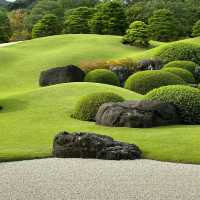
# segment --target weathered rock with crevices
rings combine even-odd
[[[158,101],[125,101],[127,102],[115,103],[107,103],[102,105],[99,109],[96,115],[96,123],[102,125],[116,127],[122,127],[143,128],[147,128],[157,126],[176,124],[179,122],[179,116],[178,111],[176,107],[170,104],[166,104]]]
[[[92,158],[112,160],[116,160],[127,159],[132,160],[140,158],[142,153],[140,149],[136,145],[115,141],[111,137],[103,135],[100,135],[92,133],[75,133],[71,134],[67,132],[61,132],[54,138],[53,147],[53,154],[55,157],[68,158]]]
[[[58,67],[49,69],[45,71],[41,72],[39,81],[39,85],[42,86],[47,86],[61,83],[76,82],[82,82],[84,78],[85,74],[81,69],[73,65],[67,65],[69,66],[62,67]]]

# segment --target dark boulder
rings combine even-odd
[[[96,123],[102,125],[116,127],[125,127],[142,128],[146,128],[165,125],[176,124],[179,122],[179,116],[178,111],[174,105],[162,103],[158,101],[125,101],[127,102],[115,103],[107,103],[102,105],[99,109],[96,115]]]
[[[121,86],[123,87],[125,82],[129,76],[133,73],[133,71],[126,67],[120,66],[114,66],[116,67],[112,67],[111,70],[113,72],[117,75],[118,79],[119,79],[120,85]]]
[[[49,69],[45,71],[42,71],[40,75],[39,84],[41,86],[45,86],[57,84],[61,83],[74,82],[79,82],[83,81],[85,74],[81,69],[73,65],[67,65],[69,66],[62,67],[58,67]]]
[[[92,158],[112,160],[117,160],[126,159],[133,160],[141,157],[142,152],[141,151],[136,145],[115,141],[111,137],[92,133],[75,133],[71,134],[66,132],[61,132],[54,138],[53,147],[53,156],[57,157],[66,158]]]

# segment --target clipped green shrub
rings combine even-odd
[[[189,124],[199,124],[200,122],[200,93],[199,89],[188,86],[178,85],[174,85],[172,86],[166,86],[156,89],[153,90],[146,94],[144,98],[147,100],[159,100],[166,103],[173,103],[178,108],[182,122]]]
[[[170,62],[163,66],[163,68],[169,68],[173,67],[180,68],[187,70],[193,74],[194,76],[195,72],[195,69],[198,65],[195,63],[191,61],[177,60],[178,61],[174,61]]]
[[[115,74],[109,70],[103,69],[97,69],[92,71],[91,71],[85,76],[85,80],[83,81],[88,82],[102,83],[106,84],[118,86],[120,85],[119,82],[118,78],[117,78],[116,74]]]
[[[120,96],[114,93],[108,92],[97,92],[99,93],[94,93],[81,97],[78,101],[75,106],[74,112],[72,115],[72,117],[80,120],[87,121],[94,121],[95,119],[96,113],[97,113],[100,106],[105,103],[112,102],[121,102],[125,100]]]
[[[135,46],[144,47],[149,46],[149,42],[150,38],[149,34],[148,27],[144,22],[140,21],[133,21],[135,22],[131,23],[124,36],[121,43],[128,44]]]
[[[174,74],[178,76],[184,80],[184,81],[188,83],[193,84],[195,83],[195,79],[192,73],[188,71],[185,69],[180,68],[176,67],[166,67],[168,68],[163,68],[163,70]]]
[[[163,70],[156,70],[152,71],[146,70],[148,71],[144,71],[138,72],[134,74],[128,78],[125,84],[125,88],[136,92],[141,94],[145,94],[155,88],[157,88],[163,86],[170,85],[185,84],[185,81],[178,76],[175,75],[169,72],[167,72]]]
[[[157,56],[159,57],[166,63],[177,60],[185,60],[192,61],[196,63],[200,64],[200,46],[199,44],[189,43],[180,42],[176,42],[171,44],[161,46],[156,55]]]

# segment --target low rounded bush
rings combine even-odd
[[[199,124],[200,122],[200,93],[199,89],[188,86],[178,85],[174,85],[172,86],[165,86],[151,91],[147,94],[145,95],[145,99],[148,100],[158,100],[162,102],[169,103],[171,103],[175,105],[179,111],[182,122],[188,124]]]
[[[91,71],[85,76],[85,80],[83,81],[88,82],[102,83],[106,84],[118,86],[120,85],[119,81],[115,73],[111,72],[110,70],[102,69],[97,69],[92,71]]]
[[[188,83],[193,84],[195,83],[195,79],[192,73],[184,69],[176,67],[170,67],[166,68],[163,68],[163,70],[174,74],[178,76],[184,80],[184,81]]]
[[[194,76],[195,72],[195,69],[198,65],[195,63],[191,61],[186,61],[176,60],[178,61],[173,61],[168,63],[163,66],[163,68],[169,68],[173,67],[180,68],[187,70],[193,74]]]
[[[156,54],[156,56],[160,57],[164,62],[165,63],[166,63],[177,60],[185,60],[192,61],[196,63],[200,64],[200,46],[199,44],[189,43],[180,42],[176,42],[174,43],[162,46],[160,48]]]
[[[100,106],[105,103],[112,102],[121,102],[125,100],[120,96],[114,93],[108,92],[97,92],[99,93],[94,93],[84,96],[78,100],[77,104],[76,102],[74,113],[72,115],[73,118],[79,119],[85,121],[94,121],[95,119],[96,113],[97,113]]]
[[[136,92],[141,94],[145,94],[155,88],[168,85],[186,84],[184,80],[178,76],[166,71],[162,70],[157,70],[151,71],[147,70],[149,71],[144,71],[138,72],[134,74],[128,78],[125,84],[125,88]]]

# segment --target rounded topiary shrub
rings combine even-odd
[[[77,104],[76,102],[74,113],[72,115],[73,118],[79,119],[85,121],[94,121],[95,119],[96,113],[97,113],[100,106],[105,103],[112,102],[121,102],[125,100],[120,96],[114,93],[108,92],[100,92],[98,93],[94,93],[84,96],[78,100]]]
[[[200,64],[200,45],[191,43],[177,42],[174,43],[162,46],[160,48],[156,54],[156,56],[160,57],[164,62],[165,63],[166,63],[177,60],[185,60],[192,61],[196,63]]]
[[[136,92],[141,94],[145,94],[155,88],[168,85],[186,84],[184,80],[178,76],[166,71],[162,70],[155,70],[153,71],[144,71],[138,72],[134,74],[128,78],[125,84],[125,88]]]
[[[173,61],[168,63],[163,66],[163,68],[169,68],[173,67],[180,68],[184,69],[190,72],[194,75],[195,74],[195,70],[198,65],[195,63],[191,61],[186,61],[176,60],[178,61]]]
[[[180,117],[182,121],[183,122],[189,124],[196,124],[200,123],[200,93],[199,89],[188,86],[178,85],[174,85],[172,86],[166,86],[150,91],[149,93],[145,95],[145,99],[148,100],[159,100],[166,103],[171,103],[175,105],[178,109],[180,113]]]
[[[103,69],[95,69],[97,70],[90,71],[85,77],[84,81],[87,82],[103,83],[106,84],[118,86],[120,85],[117,75],[109,70]]]
[[[184,81],[188,83],[193,84],[195,83],[195,79],[192,73],[184,69],[176,67],[166,67],[168,68],[163,68],[163,70],[174,74],[178,76],[184,80]]]

